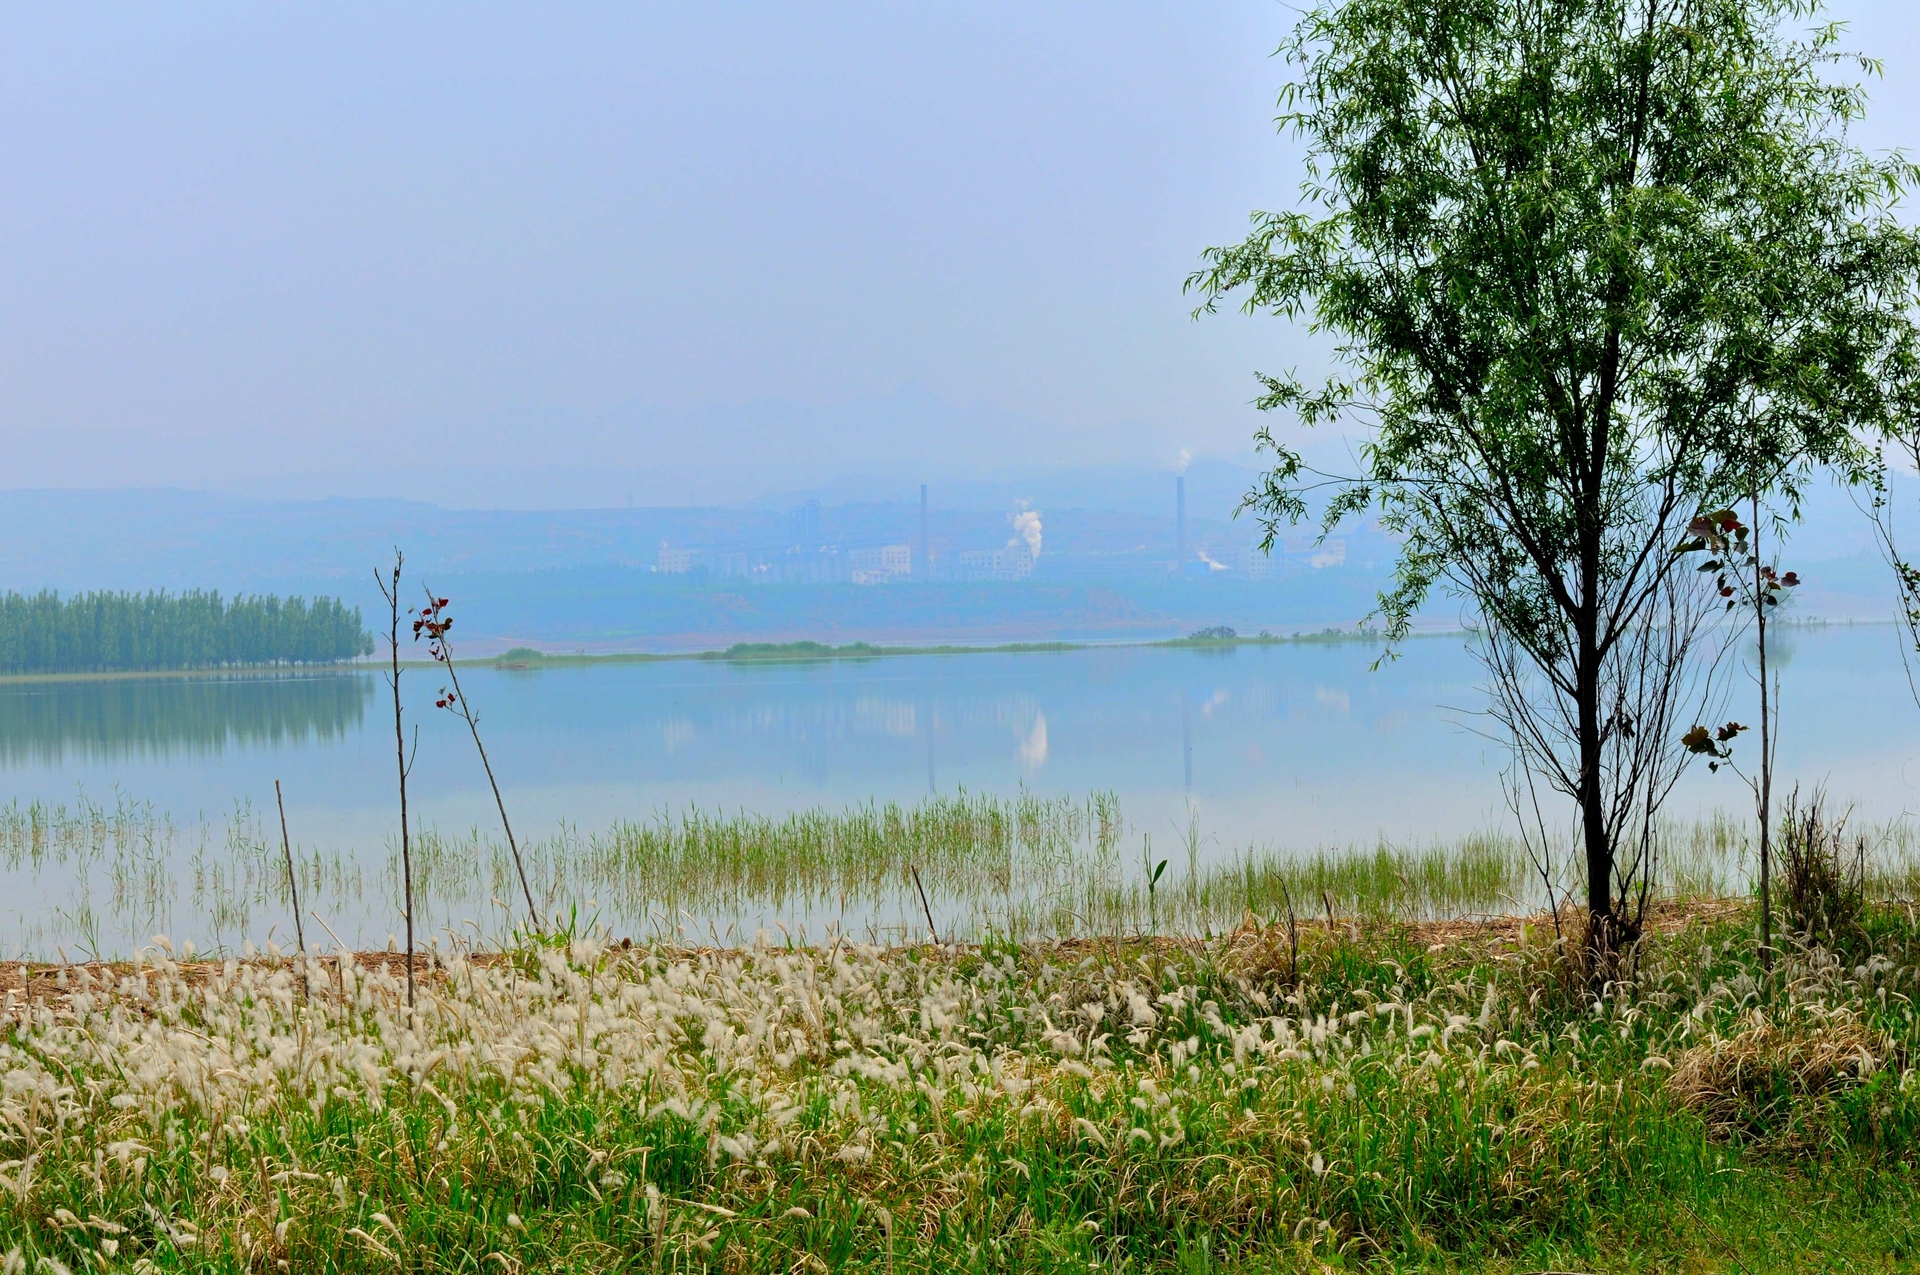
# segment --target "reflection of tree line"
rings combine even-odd
[[[51,762],[75,755],[94,757],[219,751],[228,745],[334,739],[359,726],[375,684],[369,676],[339,675],[28,683],[0,687],[0,758],[8,762]]]

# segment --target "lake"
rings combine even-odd
[[[1357,642],[1204,649],[1106,647],[1050,653],[910,656],[800,663],[686,661],[461,672],[522,841],[586,838],[619,822],[699,811],[768,814],[878,802],[912,805],[934,794],[1116,795],[1125,823],[1123,854],[1152,858],[1155,844],[1204,861],[1375,842],[1432,843],[1507,824],[1498,777],[1508,758],[1484,715],[1483,675],[1460,637],[1419,637],[1377,669],[1378,647]],[[389,693],[377,673],[358,671],[318,675],[44,681],[0,684],[0,802],[15,802],[0,869],[0,955],[122,954],[154,931],[228,947],[290,930],[271,876],[280,850],[273,781],[282,781],[291,839],[334,883],[324,921],[345,943],[378,945],[397,927],[386,881],[396,835],[394,738]],[[1920,778],[1920,724],[1892,626],[1787,629],[1772,653],[1784,679],[1781,769],[1786,783],[1823,784],[1864,822],[1904,819]],[[416,825],[449,840],[498,838],[493,800],[462,722],[432,707],[441,671],[410,668],[403,675]],[[1681,818],[1749,808],[1737,777],[1694,769],[1669,806]],[[1734,684],[1728,713],[1752,721],[1752,683]],[[436,919],[454,925],[485,903],[466,899]]]

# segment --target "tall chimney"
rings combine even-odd
[[[1177,537],[1177,570],[1184,571],[1189,555],[1184,475],[1178,475],[1176,479]]]
[[[919,578],[924,581],[931,579],[931,564],[930,554],[928,494],[927,485],[923,483],[920,487],[920,534],[919,557],[920,561]]]

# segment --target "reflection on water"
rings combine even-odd
[[[376,683],[370,674],[332,674],[226,677],[89,679],[9,682],[0,685],[0,763],[10,767],[31,763],[54,766],[73,758],[109,761],[134,756],[205,756],[233,745],[272,747],[309,739],[332,742],[359,728]]]
[[[1072,871],[1043,854],[1020,888],[1079,914],[1140,917],[1142,864],[1169,858],[1187,920],[1217,926],[1273,897],[1276,866],[1357,848],[1371,867],[1326,858],[1322,881],[1421,879],[1417,907],[1511,906],[1485,896],[1532,889],[1500,847],[1502,749],[1475,732],[1481,673],[1456,639],[1427,639],[1376,670],[1374,646],[1307,645],[1208,652],[1142,648],[746,667],[698,662],[463,673],[517,830],[534,849],[546,896],[638,931],[691,912],[701,924],[910,922],[920,911],[905,859],[823,869],[743,876],[738,888],[693,889],[681,867],[711,858],[712,829],[772,819],[761,844],[811,844],[779,821],[799,812],[917,811],[929,798],[1080,803],[1109,792],[1126,815],[1110,838],[1082,837]],[[119,951],[154,931],[231,945],[286,929],[273,781],[284,782],[292,840],[326,923],[344,942],[379,945],[398,928],[392,730],[370,674],[259,679],[161,679],[0,685],[0,807],[14,801],[0,877],[0,956],[84,942]],[[1784,679],[1780,786],[1824,784],[1836,804],[1855,803],[1857,821],[1894,829],[1920,785],[1920,714],[1910,700],[1891,628],[1803,631]],[[497,815],[465,729],[431,705],[437,681],[425,671],[406,674],[407,731],[420,739],[411,790],[434,925],[501,925]],[[1667,808],[1686,827],[1744,807],[1737,779],[1692,771]],[[930,851],[923,865],[940,925],[985,923],[979,903]],[[1738,883],[1739,836],[1716,834],[1692,877]],[[993,838],[983,836],[966,863],[992,862]],[[992,904],[1011,909],[1020,890],[1007,889]]]

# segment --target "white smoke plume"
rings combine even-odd
[[[1189,466],[1192,458],[1192,454],[1189,449],[1183,447],[1179,452],[1173,466],[1173,472],[1177,475],[1183,475]]]
[[[1022,509],[1010,518],[1016,536],[1008,542],[1010,547],[1024,543],[1031,559],[1037,562],[1041,552],[1042,538],[1042,526],[1039,511]]]

